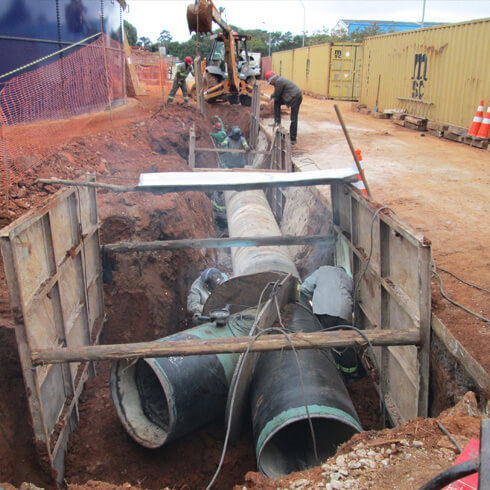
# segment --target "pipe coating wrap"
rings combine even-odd
[[[253,376],[250,399],[258,468],[267,477],[274,478],[313,467],[323,462],[334,454],[338,446],[349,439],[362,428],[342,378],[337,369],[331,353],[329,350],[304,350],[296,351],[298,359],[293,351],[273,352],[260,353]],[[290,332],[311,332],[319,330],[319,325],[313,314],[299,305],[288,305],[283,316],[283,323]],[[315,458],[312,435],[308,418],[308,412],[313,425],[319,462]],[[298,363],[302,374],[300,379]]]
[[[215,419],[223,418],[229,386],[238,358],[240,354],[219,354],[209,355],[181,356],[141,359],[136,362],[120,360],[113,363],[110,378],[111,394],[119,417],[124,427],[134,440],[146,447],[157,448],[169,441],[176,439]],[[160,339],[159,342],[190,339],[209,339],[247,335],[255,319],[254,310],[231,316],[223,327],[218,327],[212,322]]]
[[[229,237],[240,237],[255,236],[259,237],[280,236],[281,232],[263,191],[258,190],[239,192],[231,191],[225,192]],[[262,247],[236,247],[231,249],[234,276],[246,275],[261,272],[274,272],[291,273],[296,277],[300,276],[289,254],[288,247],[282,246],[264,246]]]

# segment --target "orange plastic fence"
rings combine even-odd
[[[122,45],[104,35],[87,45],[64,53],[53,62],[28,71],[26,70],[5,82],[0,81],[0,165],[3,185],[20,180],[23,174],[27,169],[40,162],[42,158],[65,144],[80,131],[81,126],[91,121],[84,114],[96,112],[109,108],[113,101],[123,97],[125,89],[123,85],[124,54]]]

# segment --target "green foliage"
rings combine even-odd
[[[270,53],[298,48],[303,45],[303,34],[293,35],[290,31],[283,33],[279,31],[271,32],[260,29],[242,29],[236,26],[230,25],[233,30],[252,37],[247,46],[250,52],[260,52],[263,57],[268,56],[270,49]],[[198,48],[202,58],[208,57],[213,41],[209,35],[198,35],[194,34],[185,42],[174,41],[171,33],[167,30],[162,30],[156,43],[152,43],[147,37],[140,37],[137,44],[151,51],[158,51],[159,46],[165,46],[167,54],[177,57],[182,60],[187,56],[195,57],[197,52],[196,44],[198,40]],[[305,36],[305,46],[311,46],[333,42],[361,42],[366,37],[384,33],[378,24],[373,25],[361,30],[356,31],[350,35],[344,30],[329,30],[325,28]],[[221,32],[220,28],[214,30],[215,34]],[[133,28],[135,28],[125,21],[125,29],[127,24]],[[136,28],[133,34],[136,38]]]
[[[137,35],[137,31],[136,27],[126,20],[124,20],[124,28],[126,36],[127,39],[130,46],[136,46],[137,44],[138,37]]]
[[[385,32],[378,24],[374,23],[374,24],[363,29],[358,29],[351,34],[351,40],[354,42],[361,42],[365,37],[376,36],[374,35],[384,34]]]

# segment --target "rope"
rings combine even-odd
[[[35,65],[50,58],[66,51],[72,48],[88,41],[89,40],[102,34],[102,31],[95,34],[78,42],[64,48],[32,62],[17,68],[0,76],[0,80],[1,79]]]

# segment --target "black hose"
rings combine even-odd
[[[480,463],[480,459],[478,457],[472,460],[466,461],[457,465],[453,466],[437,475],[428,482],[419,488],[419,490],[440,490],[449,484],[459,479],[479,471]]]

